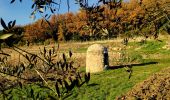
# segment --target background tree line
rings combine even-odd
[[[143,36],[147,38],[147,37],[154,36],[156,39],[160,32],[164,31],[168,33],[170,32],[170,8],[168,5],[170,4],[170,0],[158,0],[160,1],[154,0],[131,0],[128,2],[123,2],[118,5],[118,3],[111,2],[108,4],[97,5],[87,8],[89,9],[84,9],[82,8],[76,13],[69,12],[64,14],[60,14],[54,15],[51,16],[48,23],[44,21],[44,19],[40,19],[38,20],[34,23],[27,25],[23,26],[19,26],[24,30],[24,41],[25,39],[31,42],[40,41],[45,41],[46,39],[53,38],[50,36],[51,30],[51,28],[56,29],[56,35],[58,36],[58,40],[61,41],[78,40],[85,41],[89,40],[106,39],[122,36],[120,37],[124,37]],[[111,9],[111,7],[118,6],[116,5],[120,6],[116,9]],[[49,26],[49,22],[50,24],[51,26],[50,28]]]

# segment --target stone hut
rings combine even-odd
[[[109,66],[108,57],[108,53],[107,48],[99,44],[95,44],[93,45],[92,45],[88,48],[86,58],[86,72],[94,73],[103,71],[105,69]]]

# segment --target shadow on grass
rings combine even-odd
[[[109,69],[117,69],[125,67],[129,67],[138,66],[142,66],[154,64],[158,64],[158,62],[149,62],[145,63],[137,64],[133,64],[121,65],[113,66],[109,66],[108,70]]]
[[[89,86],[95,86],[100,84],[93,83],[91,84],[86,85]]]

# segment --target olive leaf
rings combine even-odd
[[[71,49],[69,52],[70,59],[72,55]]]
[[[6,30],[8,30],[8,28],[5,23],[3,19],[1,17],[1,23],[2,27]]]
[[[16,20],[14,20],[11,27],[15,27],[14,26],[16,22]]]
[[[15,2],[15,0],[13,0],[10,2],[11,4]]]
[[[90,73],[86,73],[88,74],[85,74],[84,78],[85,76],[85,83],[86,81],[87,85],[90,79]]]
[[[4,40],[12,36],[14,34],[11,33],[7,33],[9,34],[4,34],[0,35],[0,40]]]
[[[9,29],[12,28],[11,23],[12,25],[12,21],[11,20],[8,24],[8,27]]]
[[[58,97],[60,97],[60,92],[58,84],[58,82],[56,82],[55,86],[57,94],[58,94]]]

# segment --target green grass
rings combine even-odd
[[[91,75],[91,79],[89,85],[85,85],[79,89],[74,89],[71,96],[66,99],[69,100],[73,100],[71,99],[78,100],[112,100],[121,95],[125,93],[131,89],[136,84],[144,80],[154,73],[158,72],[163,69],[170,66],[170,57],[166,55],[170,53],[170,51],[168,50],[163,50],[162,48],[165,44],[165,42],[153,41],[149,41],[145,44],[133,43],[129,44],[133,47],[128,50],[127,51],[134,54],[135,57],[137,55],[148,54],[156,55],[161,54],[159,57],[160,58],[155,58],[149,57],[149,58],[142,61],[143,63],[156,62],[158,63],[156,64],[149,64],[138,66],[134,66],[132,67],[133,71],[132,77],[129,79],[128,80],[129,73],[126,72],[124,68],[121,68],[113,70],[107,70],[103,72]],[[134,49],[138,47],[142,47],[140,49],[134,52]]]
[[[88,49],[84,47],[82,48],[77,48],[73,51],[75,51],[79,53],[85,53],[87,50]]]
[[[164,50],[161,48],[167,43],[165,41],[151,40],[150,41],[146,41],[146,43],[134,42],[130,42],[129,45],[130,46],[134,47],[129,50],[133,50],[135,48],[140,47],[140,50],[139,51],[144,53],[148,53],[152,54],[157,53]]]
[[[141,50],[144,52],[151,53],[155,53],[160,51],[165,44],[164,42],[154,41],[149,41],[145,44],[144,44]]]
[[[125,93],[132,88],[135,84],[140,82],[147,78],[149,76],[169,66],[170,66],[170,61],[169,63],[170,58],[168,59],[160,59],[154,60],[156,59],[145,60],[145,62],[158,62],[158,64],[151,64],[140,66],[134,66],[133,69],[133,73],[131,78],[129,80],[128,78],[129,74],[126,72],[124,68],[122,68],[114,70],[107,70],[103,72],[97,74],[93,74],[91,75],[91,79],[89,85],[85,85],[79,89],[74,89],[76,90],[72,91],[73,95],[66,99],[70,100],[74,99],[75,100],[103,100],[107,99],[108,100],[112,100],[116,98],[116,96],[120,96],[120,95]]]

